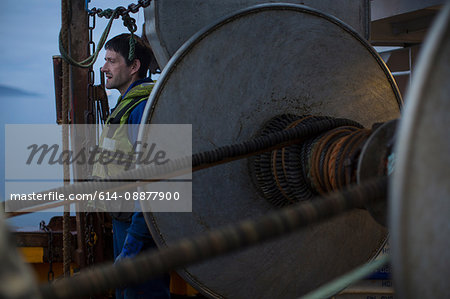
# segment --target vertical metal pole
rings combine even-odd
[[[55,96],[56,118],[56,123],[60,125],[61,123],[62,125],[62,75],[62,67],[63,61],[60,55],[55,55],[52,57],[53,63],[54,80]]]
[[[85,143],[85,132],[79,130],[73,125],[85,123],[85,111],[88,109],[86,96],[87,84],[87,74],[88,70],[78,67],[70,66],[70,108],[71,130],[71,142],[73,151],[78,152],[83,146],[88,147]],[[85,0],[71,0],[69,3],[70,15],[69,30],[70,34],[69,53],[71,57],[78,61],[84,60],[87,56],[86,46],[88,43],[88,15],[85,9]],[[77,232],[77,262],[81,268],[86,266],[86,258],[85,229],[85,213],[76,213]],[[73,175],[74,181],[81,179],[86,178],[87,174],[84,166],[75,163],[73,167]]]
[[[77,153],[81,150],[88,150],[96,145],[95,135],[95,131],[91,125],[89,131],[74,124],[88,124],[88,115],[92,113],[88,104],[87,90],[88,86],[88,75],[89,69],[70,66],[70,89],[71,109],[70,113],[71,117],[71,134],[72,150]],[[70,7],[71,15],[69,28],[70,36],[69,52],[71,57],[77,61],[85,60],[88,56],[89,32],[89,19],[85,0],[70,0]],[[88,254],[87,245],[85,241],[86,231],[86,217],[85,213],[77,213],[77,229],[78,233],[77,238],[79,251],[80,255],[78,261],[81,267],[86,266],[86,258]],[[75,163],[73,167],[73,175],[74,181],[86,179],[90,174],[90,170],[87,164],[83,165],[79,165]],[[96,263],[103,260],[103,246],[96,246],[95,253]],[[98,217],[94,217],[94,227],[96,228],[100,226]],[[102,241],[102,230],[96,230],[97,238]]]
[[[62,107],[61,120],[63,128],[62,133],[62,140],[63,150],[66,151],[69,149],[69,120],[68,116],[69,110],[69,67],[67,62],[63,62],[62,69]],[[71,252],[70,235],[70,205],[64,205],[63,222],[63,272],[65,277],[69,277],[70,275]],[[61,10],[62,22],[62,41],[63,45],[67,50],[69,42],[69,18],[67,0],[62,0]],[[68,163],[64,163],[63,167],[64,185],[70,184],[70,168]]]
[[[85,0],[71,0],[71,14],[69,27],[70,29],[70,54],[77,62],[87,58],[87,45],[89,40],[88,31],[88,15],[85,9]],[[71,109],[70,113],[71,117],[71,124],[86,124],[85,116],[89,109],[87,101],[88,69],[77,67],[70,65],[70,89]],[[75,152],[85,146],[86,136],[84,130],[79,131],[77,127],[72,127],[72,146]],[[87,172],[84,165],[76,165],[74,172],[74,179],[86,178]]]

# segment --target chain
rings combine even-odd
[[[109,19],[110,19],[101,37],[96,50],[87,58],[81,61],[75,61],[68,53],[68,52],[62,44],[62,36],[64,32],[60,31],[59,40],[59,48],[62,58],[69,63],[75,66],[83,68],[90,68],[95,62],[101,49],[106,41],[112,25],[112,21],[120,16],[122,17],[124,24],[129,30],[132,36],[137,29],[136,22],[134,19],[129,16],[129,13],[137,13],[140,8],[149,6],[152,0],[139,0],[137,4],[131,4],[126,8],[121,6],[114,9],[105,9],[105,10],[94,8],[90,10],[86,7],[89,16],[95,17],[95,15]],[[131,37],[130,42],[130,52],[129,57],[134,58],[134,46],[135,40]],[[89,25],[90,35],[90,39],[92,39],[92,31],[90,27],[95,27],[95,21],[93,21],[93,26]],[[88,45],[89,48],[95,48],[95,44],[91,41]]]
[[[89,265],[93,265],[95,260],[94,259],[94,247],[96,243],[97,239],[97,236],[94,230],[93,221],[93,214],[91,213],[86,213],[85,224],[85,241],[87,245],[87,264]]]
[[[95,74],[93,69],[93,65],[90,65],[88,72],[88,88],[87,92],[88,104],[88,110],[85,116],[86,120],[86,123],[91,124],[95,123],[95,117],[94,113],[95,109],[95,90],[94,86],[95,78]],[[93,40],[93,32],[95,28],[96,15],[89,15],[88,19],[89,41],[87,47],[87,53],[89,57],[94,54],[96,50],[96,46]]]
[[[88,106],[88,110],[85,116],[86,123],[90,124],[99,123],[104,123],[104,122],[109,114],[109,108],[107,102],[107,98],[104,83],[103,76],[101,77],[102,81],[101,85],[94,85],[95,81],[95,73],[92,65],[90,65],[87,76],[88,80],[87,92]],[[93,55],[96,51],[96,45],[93,39],[93,34],[96,24],[96,17],[94,13],[88,17],[88,21],[89,39],[87,47],[87,55],[89,56]],[[100,73],[101,75],[101,68]]]
[[[128,7],[128,9],[122,6],[117,7],[115,10],[109,9],[104,10],[100,9],[94,8],[88,11],[89,15],[92,16],[98,15],[100,17],[104,17],[109,19],[114,17],[115,18],[122,17],[124,27],[127,27],[131,34],[129,44],[130,48],[129,53],[128,60],[132,61],[134,59],[135,47],[136,42],[134,38],[134,34],[137,30],[136,20],[129,15],[131,13],[137,13],[141,7],[145,7],[150,6],[151,0],[139,0],[137,5],[132,3]]]
[[[48,233],[48,260],[49,264],[48,279],[49,282],[54,280],[54,273],[52,268],[53,266],[53,233],[50,227],[48,227],[45,223],[45,221],[41,221],[39,225],[40,230],[42,230]]]
[[[137,5],[132,3],[133,4],[128,5],[128,8],[121,6],[117,8],[118,12],[114,17],[116,20],[119,16],[123,16],[126,15],[130,13],[137,13],[142,6],[144,8],[150,5],[151,1],[152,0],[139,0]],[[108,19],[112,16],[108,13],[112,10],[109,9],[103,10],[100,8],[94,8],[90,10],[88,10],[88,14],[91,15],[97,15],[100,17],[104,17]]]
[[[128,28],[132,36],[130,39],[130,47],[129,60],[134,59],[134,52],[135,42],[133,35],[137,30],[136,20],[129,16],[129,12],[137,13],[141,7],[146,7],[150,5],[151,0],[139,0],[137,4],[130,4],[127,9],[124,7],[117,7],[115,10],[109,9],[104,10],[95,8],[88,10],[88,2],[86,2],[86,8],[88,12],[88,21],[89,39],[87,47],[87,56],[92,57],[96,56],[96,45],[93,39],[95,26],[96,26],[96,16],[115,19],[122,16],[124,26]],[[97,86],[94,85],[95,81],[95,73],[93,69],[93,63],[88,63],[88,88],[87,92],[88,106],[88,110],[85,116],[86,123],[91,124],[99,122],[100,123],[105,121],[108,113],[104,111],[107,105],[107,96],[100,90],[104,88],[104,84]],[[102,47],[102,42],[100,47]]]
[[[104,73],[102,73],[100,68],[100,85],[98,85],[96,90],[97,102],[97,120],[98,118],[100,124],[104,124],[109,116],[110,113],[108,101],[108,97],[106,93],[105,86],[105,78]]]

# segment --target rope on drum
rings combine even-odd
[[[298,143],[255,156],[250,159],[250,171],[254,182],[260,192],[269,202],[278,207],[310,199],[315,196],[338,190],[345,186],[356,182],[356,173],[359,155],[364,144],[370,135],[372,131],[368,129],[364,129],[359,123],[348,120],[342,122],[330,129],[311,136]],[[325,116],[318,116],[306,115],[300,116],[288,114],[284,114],[273,118],[267,122],[261,132],[262,136],[270,135],[274,132],[309,126],[320,121],[328,121],[333,122],[333,118]]]

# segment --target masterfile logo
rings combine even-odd
[[[70,165],[74,164],[91,166],[97,163],[101,165],[107,165],[113,163],[120,165],[124,165],[124,169],[127,170],[136,165],[149,165],[153,164],[158,165],[166,164],[170,159],[166,158],[167,154],[165,150],[157,150],[157,144],[153,142],[150,146],[146,143],[135,141],[132,152],[128,152],[118,149],[109,150],[99,146],[93,146],[90,150],[84,147],[80,148],[76,151],[72,150],[64,150],[57,144],[50,145],[46,144],[32,144],[27,147],[30,152],[28,158],[25,163],[28,165],[34,164],[41,165],[46,162],[50,165],[58,164],[61,165]],[[146,151],[136,150],[139,145]]]
[[[63,126],[57,125],[5,125],[5,188],[6,208],[10,211],[17,211],[22,209],[60,201],[68,203],[90,202],[91,204],[81,204],[76,207],[82,211],[92,211],[92,207],[102,207],[101,211],[116,212],[125,212],[134,211],[138,205],[152,211],[173,212],[187,212],[192,210],[192,171],[191,167],[192,145],[192,126],[183,124],[161,124],[140,126],[138,140],[132,144],[126,136],[130,128],[125,125],[109,126],[100,143],[96,141],[99,135],[92,134],[93,141],[86,137],[82,141],[64,148],[62,144]],[[73,176],[79,166],[84,169],[84,176],[71,177],[71,183],[86,183],[97,187],[87,192],[85,188],[76,189],[69,192],[63,191],[63,170],[65,166]],[[97,128],[92,125],[78,125],[69,127],[72,131],[85,132],[96,132]],[[177,166],[180,160],[184,161],[183,170],[166,173],[166,169],[171,169]],[[118,138],[113,134],[120,130],[122,138]],[[151,168],[150,172],[141,171],[146,167]],[[98,171],[102,176],[92,175]]]

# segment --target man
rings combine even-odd
[[[150,78],[146,77],[150,62],[153,57],[151,50],[139,37],[134,36],[135,42],[133,59],[129,59],[130,40],[131,34],[122,34],[113,38],[106,43],[105,63],[101,69],[107,78],[106,89],[117,89],[121,95],[111,115],[107,120],[98,146],[104,150],[117,151],[128,153],[133,152],[135,143],[137,139],[138,129],[146,102],[154,84]],[[140,252],[147,249],[156,247],[144,219],[142,212],[124,212],[120,213],[112,213],[113,225],[114,255],[116,262],[122,259],[135,256]],[[170,298],[169,285],[169,274],[158,279],[154,279],[135,287],[116,290],[116,298]],[[109,163],[104,165],[94,164],[93,176],[103,178],[115,175],[125,170],[126,164]]]

